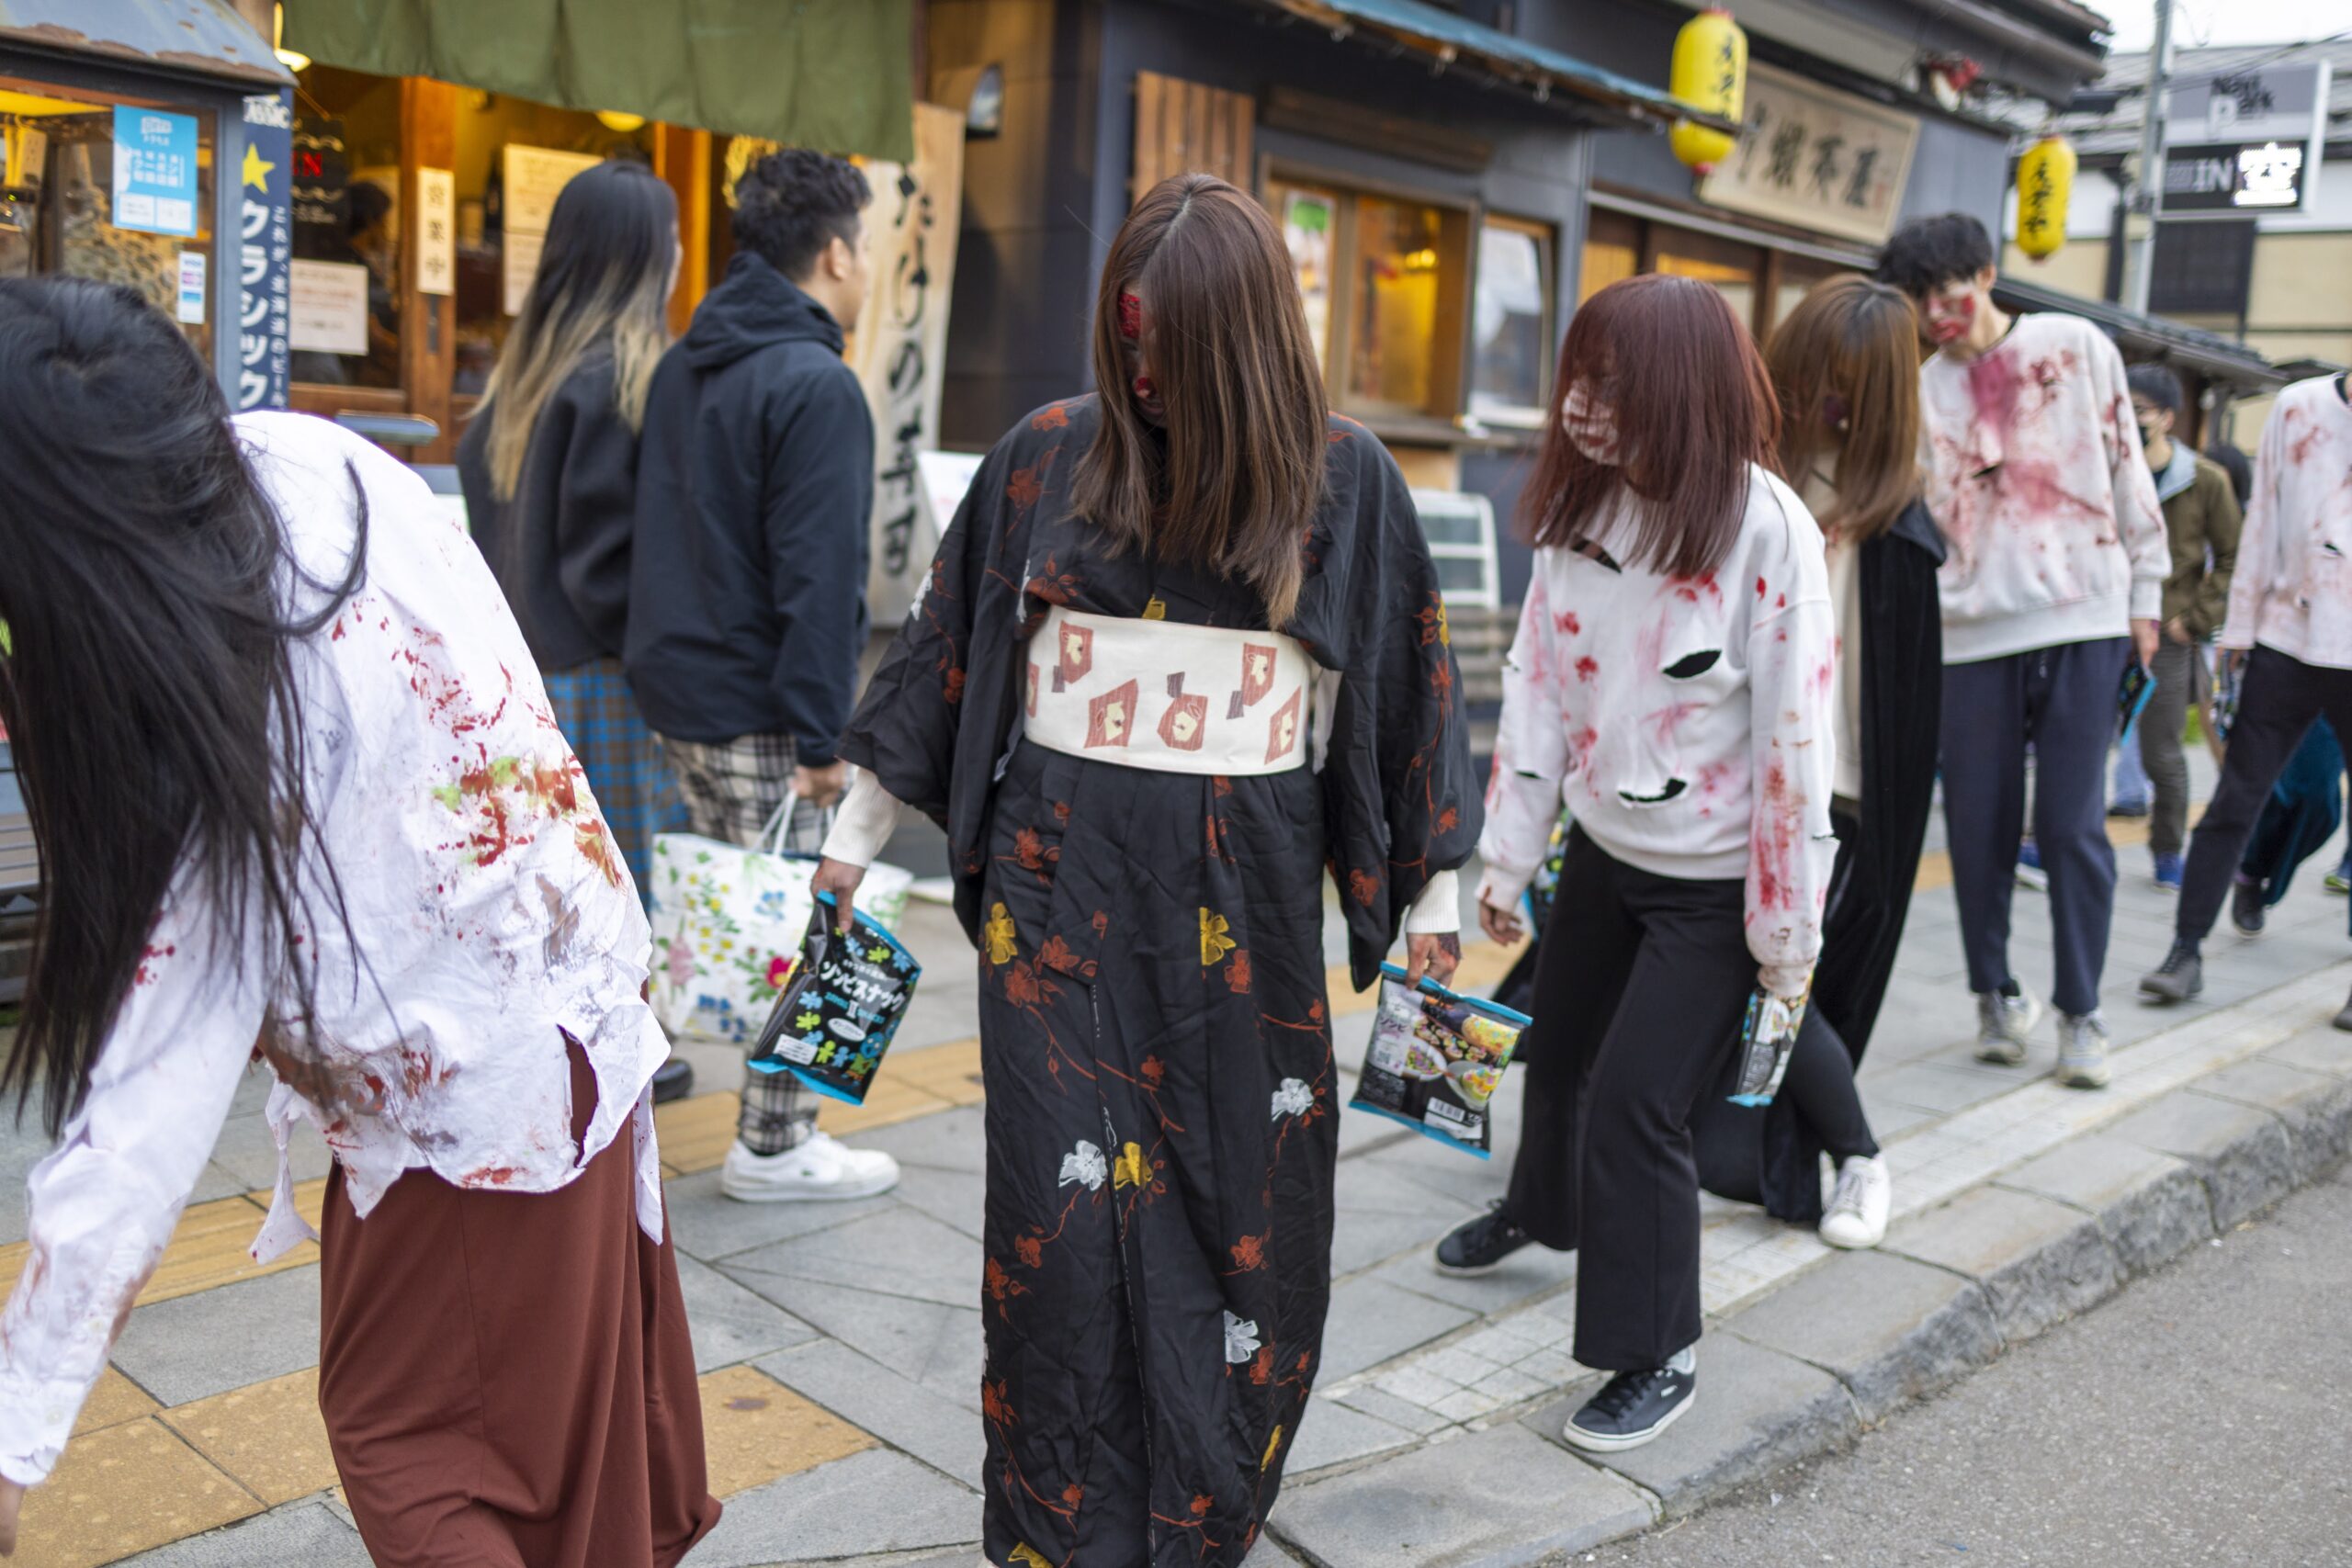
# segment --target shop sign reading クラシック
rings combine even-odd
[[[1917,118],[1758,62],[1749,65],[1746,112],[1736,151],[1699,182],[1698,197],[1712,205],[1865,243],[1883,243],[1894,226],[1917,138]]]
[[[198,235],[198,122],[196,117],[130,106],[117,106],[114,112],[113,181],[113,227],[186,238]]]
[[[239,412],[284,406],[288,397],[289,369],[292,145],[293,105],[290,90],[250,96],[243,100],[245,151],[239,168],[239,212],[237,370],[234,401]]]

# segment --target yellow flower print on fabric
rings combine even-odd
[[[1438,640],[1442,646],[1450,646],[1450,629],[1447,610],[1442,599],[1437,607],[1436,631]]]
[[[1053,1568],[1052,1564],[1043,1556],[1025,1543],[1015,1545],[1010,1560],[1014,1568]]]
[[[1017,948],[1014,923],[1005,904],[998,902],[991,908],[990,918],[984,926],[984,935],[991,963],[1001,966],[1015,957]]]
[[[1284,1433],[1284,1428],[1278,1425],[1272,1429],[1261,1461],[1261,1472],[1270,1467],[1280,1448]]]
[[[1200,921],[1202,963],[1204,967],[1214,966],[1238,944],[1227,934],[1230,928],[1227,919],[1204,907],[1199,910]]]
[[[1141,1187],[1147,1180],[1147,1168],[1143,1152],[1137,1144],[1130,1142],[1124,1145],[1114,1166],[1114,1188]]]
[[[1141,619],[1157,621],[1166,619],[1167,609],[1164,602],[1156,593],[1148,602],[1141,615]]]

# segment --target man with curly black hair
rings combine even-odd
[[[770,153],[744,171],[734,190],[735,255],[722,282],[701,302],[688,333],[665,354],[649,392],[639,467],[624,663],[638,701],[680,777],[695,833],[743,845],[757,842],[780,808],[786,814],[785,847],[815,851],[822,832],[818,814],[842,795],[846,773],[834,750],[850,714],[867,623],[865,599],[875,462],[875,432],[862,385],[842,358],[845,327],[858,320],[869,288],[865,175],[843,159],[797,148]],[[899,1175],[888,1154],[848,1149],[816,1129],[815,1099],[792,1075],[746,1073],[737,1141],[724,1161],[722,1190],[742,1201],[860,1198],[888,1190]]]
[[[2060,1042],[2055,1077],[2069,1087],[2098,1088],[2109,1081],[2109,1032],[2098,1001],[2117,872],[2105,825],[2105,756],[2117,733],[2119,692],[2128,667],[2154,658],[2163,589],[2173,566],[2154,479],[2144,459],[2118,348],[2091,321],[2055,311],[2012,317],[1995,304],[1992,238],[1975,217],[1956,213],[1914,220],[1888,242],[1878,276],[1911,295],[1936,350],[1921,369],[1923,497],[1949,547],[1938,577],[1943,626],[1942,782],[1963,945],[1979,1013],[1979,1060],[2021,1066],[2041,1008],[2010,971],[2007,940],[2027,805],[2027,749],[2034,755],[2032,835],[2050,895]]]

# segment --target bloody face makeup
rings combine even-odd
[[[1589,379],[1579,379],[1572,386],[1562,408],[1562,428],[1578,452],[1589,461],[1613,467],[1622,462],[1621,441],[1613,412]]]
[[[1132,290],[1122,289],[1116,300],[1120,353],[1129,379],[1129,391],[1138,409],[1154,424],[1164,422],[1165,405],[1151,372],[1147,351],[1149,333],[1148,317],[1142,298]]]
[[[1973,327],[1978,309],[1978,297],[1973,281],[1960,280],[1941,286],[1928,293],[1921,302],[1921,310],[1929,339],[1940,347],[1964,338]]]

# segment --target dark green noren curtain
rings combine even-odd
[[[617,110],[677,124],[902,162],[912,159],[910,0],[286,0],[285,45],[326,64],[386,75],[423,75],[492,92],[584,110]]]

